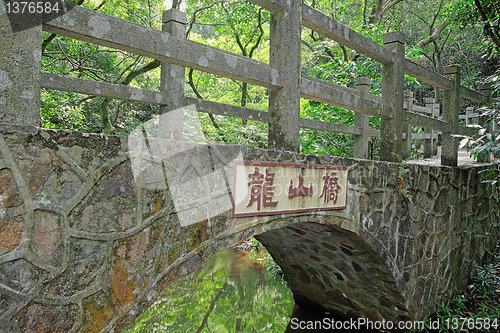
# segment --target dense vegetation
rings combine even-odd
[[[500,66],[499,5],[496,0],[381,0],[365,1],[355,0],[337,1],[309,0],[307,4],[320,10],[362,34],[382,44],[383,33],[399,29],[407,35],[407,57],[437,72],[443,72],[443,66],[456,63],[463,67],[463,84],[475,89],[488,82],[493,84],[493,89],[500,90],[499,70]],[[187,38],[246,56],[264,62],[268,62],[269,12],[252,3],[240,0],[174,0],[169,6],[158,0],[78,0],[81,5],[156,29],[161,29],[160,14],[171,6],[182,9],[188,14]],[[107,82],[158,90],[160,79],[160,61],[51,34],[44,33],[43,52],[43,70],[50,72]],[[47,128],[72,129],[88,132],[101,132],[126,135],[140,123],[148,120],[160,112],[159,106],[134,103],[72,93],[42,90],[42,126]],[[302,73],[353,88],[356,77],[366,76],[372,79],[371,90],[373,94],[380,94],[381,65],[366,57],[303,27],[302,38]],[[268,94],[265,88],[186,69],[186,94],[190,96],[225,103],[267,110]],[[263,147],[267,145],[267,124],[258,122],[200,113],[201,124],[207,140],[247,144]],[[350,135],[303,129],[301,136],[301,150],[306,153],[352,156],[352,139]],[[302,117],[353,125],[354,112],[304,99],[300,102]],[[427,97],[439,97],[439,91],[408,76],[404,87],[413,91],[419,105]],[[377,158],[378,143],[376,138],[370,142],[370,157]],[[370,118],[370,125],[375,128],[379,126],[379,118]],[[464,107],[471,103],[464,101]]]

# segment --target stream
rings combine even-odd
[[[285,281],[280,277],[281,271],[263,246],[258,247],[244,246],[225,249],[212,256],[207,263],[195,271],[174,282],[163,291],[152,306],[125,329],[122,333],[199,333],[270,332],[274,333],[323,332],[354,332],[342,330],[322,330],[300,329],[292,326],[291,320],[314,321],[326,318],[338,319],[314,309],[300,308],[294,304],[293,296]],[[365,330],[363,332],[381,332],[377,330],[371,331]]]

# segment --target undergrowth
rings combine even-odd
[[[444,302],[438,303],[438,311],[433,315],[424,319],[426,326],[425,332],[500,332],[500,247],[497,247],[494,253],[494,258],[493,262],[476,268],[471,283],[465,291],[459,294],[448,303]],[[439,329],[435,329],[436,325],[431,324],[439,319]]]

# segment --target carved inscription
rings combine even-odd
[[[312,165],[290,164],[263,162],[235,161],[234,168],[233,201],[233,217],[241,216],[264,215],[303,211],[338,209],[345,209],[347,200],[348,177],[348,167],[343,167]]]

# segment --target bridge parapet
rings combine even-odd
[[[297,241],[293,227],[297,223],[310,230],[327,227],[352,236],[357,241],[345,248],[355,254],[369,248],[377,262],[386,264],[379,273],[365,274],[367,279],[382,278],[386,290],[397,289],[394,298],[373,298],[373,312],[354,310],[348,313],[367,315],[377,313],[386,316],[383,309],[388,303],[399,308],[395,316],[408,312],[412,318],[420,318],[435,311],[435,303],[465,286],[472,266],[481,263],[496,244],[500,205],[498,189],[482,183],[478,172],[489,166],[458,168],[420,166],[325,156],[306,156],[291,152],[225,145],[194,145],[183,154],[173,154],[165,148],[162,158],[168,161],[170,170],[166,168],[163,188],[147,186],[134,178],[128,138],[63,131],[3,128],[0,138],[0,286],[2,304],[0,316],[3,326],[12,326],[15,331],[38,331],[43,327],[51,327],[55,330],[101,332],[118,331],[148,307],[165,286],[199,266],[215,253],[257,234],[265,241],[267,232],[277,234],[281,228],[294,238],[284,237],[279,241],[291,244]],[[227,207],[231,185],[232,160],[240,154],[243,160],[269,162],[310,164],[349,167],[349,194],[346,209],[248,217],[233,218],[229,208],[210,216],[202,206]],[[310,286],[303,280],[299,285],[303,292],[331,285],[332,296],[349,290],[348,279],[341,280],[337,275],[356,274],[352,280],[361,279],[356,265],[369,269],[353,260],[335,260],[339,256],[333,252],[322,257],[332,261],[320,276],[309,275]],[[180,184],[196,178],[211,178],[216,170],[224,170],[213,184],[220,184],[208,201],[186,206],[184,217],[177,211],[171,179]],[[296,301],[306,303],[306,299],[296,290]],[[364,283],[358,283],[352,292],[359,293]],[[480,236],[486,231],[492,232],[490,237]],[[172,140],[165,140],[165,147],[170,147]],[[349,311],[347,304],[337,311]],[[183,218],[191,218],[190,223],[182,223]],[[307,249],[314,251],[312,242]]]

